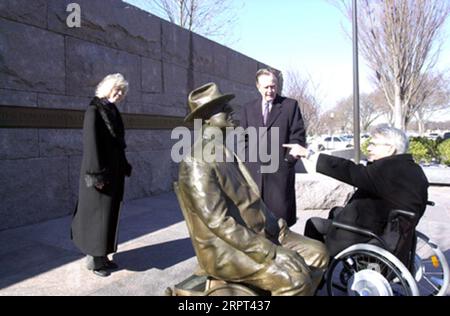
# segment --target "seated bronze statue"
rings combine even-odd
[[[215,83],[210,83],[196,89],[189,94],[188,101],[191,111],[184,121],[201,119],[203,124],[201,135],[195,142],[190,153],[185,156],[179,167],[179,179],[175,187],[186,221],[197,258],[201,273],[220,280],[245,284],[267,291],[272,295],[313,295],[328,264],[329,256],[324,244],[290,231],[285,220],[276,218],[265,206],[260,197],[256,184],[237,155],[224,145],[225,129],[234,125],[228,102],[235,96],[230,94],[222,94]],[[204,154],[211,148],[214,159],[205,159]]]

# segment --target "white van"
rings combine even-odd
[[[317,150],[321,151],[323,150],[327,150],[344,149],[353,147],[352,142],[352,141],[340,136],[325,136],[315,142],[314,146]]]

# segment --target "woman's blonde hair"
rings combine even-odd
[[[103,78],[101,82],[97,85],[95,95],[99,98],[104,98],[108,97],[111,92],[114,88],[118,88],[122,90],[125,96],[127,94],[129,85],[122,74],[118,73],[114,73],[116,74],[110,74]]]

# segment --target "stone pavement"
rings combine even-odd
[[[69,237],[70,216],[32,225],[0,232],[0,296],[21,295],[97,295],[101,296],[120,295],[163,295],[166,288],[179,282],[192,273],[196,261],[187,230],[174,193],[167,193],[158,196],[127,202],[123,208],[120,225],[119,249],[114,258],[121,268],[107,278],[100,278],[85,269],[83,256],[73,245]],[[431,200],[436,201],[436,206],[428,209],[418,228],[437,242],[450,262],[450,187],[432,187],[429,191]],[[305,220],[312,216],[325,216],[327,211],[304,211],[298,213],[299,220],[292,230],[302,233]]]

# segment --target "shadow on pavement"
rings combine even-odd
[[[118,253],[113,256],[114,260],[119,266],[121,270],[140,271],[146,271],[150,269],[155,268],[162,270],[177,264],[194,256],[195,255],[190,238],[184,238],[144,247]]]
[[[178,202],[174,193],[167,193],[162,196],[165,198],[156,197],[152,198],[148,198],[126,202],[122,214],[119,224],[119,244],[159,230],[179,222],[184,221],[181,210],[179,209]]]
[[[0,232],[0,289],[4,288],[47,272],[84,257],[82,253],[76,248],[70,237],[70,227],[72,219],[72,215],[55,219],[40,223],[7,230]],[[122,211],[119,226],[119,244],[129,241],[162,229],[184,220],[175,195],[171,192],[152,197],[126,202]],[[136,250],[125,252],[125,256],[120,255],[120,261],[124,260],[124,265],[130,270],[142,271],[154,267],[166,267],[193,256],[194,253],[189,239],[173,241]]]

